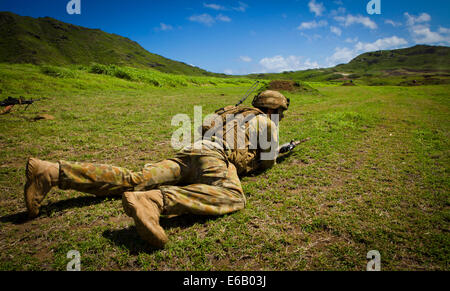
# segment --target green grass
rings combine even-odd
[[[169,88],[174,87],[213,87],[236,86],[251,86],[255,81],[247,78],[224,78],[200,76],[190,76],[162,73],[152,69],[141,69],[129,67],[121,67],[114,65],[110,65],[92,64],[88,66],[83,66],[79,65],[75,66],[61,67],[48,65],[38,66],[27,64],[0,64],[0,74],[1,90],[9,94],[24,94],[42,96],[46,96],[49,92],[62,94],[65,92],[72,94],[76,92],[83,93],[87,91],[119,90],[148,90],[157,87]]]
[[[193,117],[193,106],[202,105],[204,116],[225,105],[234,104],[253,82],[245,79],[231,83],[226,79],[199,79],[200,85],[187,77],[182,80],[187,86],[175,81],[167,81],[161,88],[145,79],[155,73],[122,67],[108,67],[105,74],[90,73],[91,67],[38,67],[30,65],[0,65],[0,89],[3,97],[21,95],[31,98],[47,97],[24,111],[19,109],[0,118],[0,264],[0,270],[64,270],[69,261],[65,255],[72,249],[80,251],[82,270],[366,270],[366,252],[377,249],[381,254],[382,270],[449,270],[449,125],[449,85],[404,87],[398,86],[365,86],[345,87],[319,82],[308,83],[320,94],[285,93],[291,100],[291,107],[281,124],[280,135],[281,142],[308,137],[313,138],[273,168],[259,175],[244,177],[242,182],[248,201],[247,207],[240,212],[218,217],[183,216],[176,218],[163,218],[161,222],[171,240],[164,250],[154,250],[138,237],[131,218],[123,212],[120,199],[100,199],[74,191],[53,190],[45,201],[40,217],[26,221],[23,198],[24,168],[27,157],[32,156],[53,161],[63,160],[108,163],[137,170],[147,163],[171,157],[175,152],[170,146],[172,116],[183,112]],[[32,117],[40,113],[55,115],[55,120],[31,122]],[[131,79],[114,76],[115,68],[129,74]],[[156,77],[171,79],[171,74]]]

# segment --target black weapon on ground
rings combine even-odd
[[[285,144],[280,147],[279,152],[281,154],[286,153],[291,151],[297,147],[297,146],[310,140],[312,138],[307,138],[300,141],[292,141],[289,143]]]
[[[18,98],[9,97],[6,99],[0,102],[0,106],[2,107],[20,105],[27,105],[25,109],[25,110],[36,101],[38,101],[41,99],[37,99],[33,100],[33,99],[28,100],[24,99],[22,96]]]

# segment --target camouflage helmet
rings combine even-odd
[[[262,92],[256,96],[255,97],[252,103],[253,106],[257,108],[262,108],[275,109],[273,110],[280,109],[287,110],[289,106],[290,100],[283,95],[279,92],[277,91],[267,90]]]

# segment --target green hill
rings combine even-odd
[[[450,47],[436,46],[418,45],[413,47],[402,49],[370,52],[359,55],[347,64],[341,64],[331,68],[314,69],[302,71],[262,74],[253,74],[248,76],[252,78],[297,80],[312,81],[339,81],[360,80],[367,84],[375,85],[380,84],[404,84],[416,80],[415,84],[427,84],[445,82],[450,75]],[[439,76],[439,81],[431,77]],[[417,82],[419,79],[424,81]]]
[[[335,66],[335,69],[356,72],[378,72],[388,70],[399,70],[422,71],[450,71],[450,47],[419,45],[413,47],[402,49],[371,52],[365,53],[355,58],[347,64]]]
[[[208,72],[202,69],[188,65],[184,63],[171,60],[149,52],[143,48],[137,43],[127,38],[117,35],[104,32],[98,29],[90,29],[62,22],[48,17],[40,18],[25,17],[8,12],[0,12],[0,62],[13,63],[49,64],[54,65],[89,64],[93,62],[107,65],[111,64],[141,68],[152,68],[162,72],[189,75],[221,75]]]

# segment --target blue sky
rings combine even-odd
[[[450,0],[430,0],[426,1],[410,0],[381,0],[381,14],[368,15],[366,7],[369,0],[281,0],[277,1],[259,0],[228,1],[210,0],[167,0],[163,1],[143,0],[81,0],[81,15],[69,15],[66,10],[67,0],[0,0],[0,11],[9,11],[25,16],[40,17],[49,16],[62,21],[121,35],[136,41],[149,51],[214,72],[234,74],[243,74],[259,72],[276,72],[332,66],[350,61],[354,57],[366,51],[407,47],[417,44],[450,45]]]

